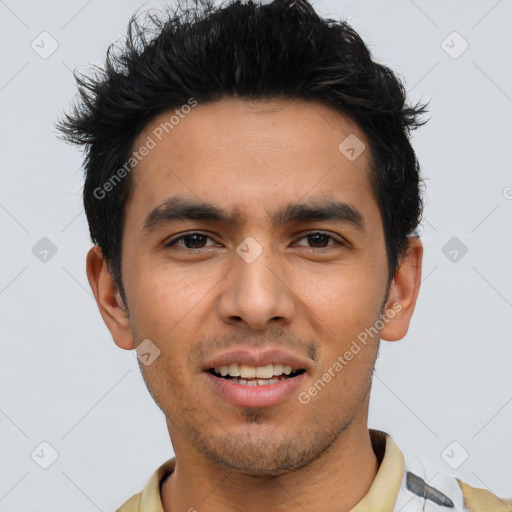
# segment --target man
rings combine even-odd
[[[278,0],[266,5],[249,2],[176,11],[165,19],[152,18],[153,31],[132,20],[125,48],[110,51],[104,72],[94,78],[78,77],[81,101],[59,126],[68,140],[86,147],[84,201],[94,246],[87,256],[87,275],[102,316],[119,348],[137,350],[140,367],[149,390],[166,417],[175,456],[156,470],[144,490],[121,505],[120,512],[316,510],[391,512],[419,510],[512,511],[511,503],[454,479],[425,474],[411,468],[389,435],[367,427],[371,381],[380,339],[392,341],[405,337],[418,295],[421,273],[422,245],[415,233],[422,211],[419,168],[408,132],[420,124],[425,107],[407,105],[403,85],[390,69],[375,63],[362,40],[347,23],[321,19],[306,0]]]

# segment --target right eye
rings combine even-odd
[[[171,240],[165,244],[166,247],[170,247],[178,245],[183,248],[192,250],[196,249],[201,249],[205,247],[210,247],[203,244],[209,239],[212,240],[209,236],[199,232],[192,232],[190,233],[184,234]]]

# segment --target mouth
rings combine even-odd
[[[307,370],[301,368],[295,369],[288,365],[270,364],[256,367],[233,363],[228,366],[223,366],[206,369],[203,373],[215,394],[225,401],[237,407],[256,408],[275,406],[294,395],[306,378]]]
[[[207,372],[216,377],[230,381],[233,383],[245,386],[263,386],[274,385],[288,379],[292,379],[306,372],[306,369],[295,369],[288,365],[272,364],[257,367],[234,363],[227,366],[222,366],[208,369]]]

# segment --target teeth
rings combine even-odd
[[[255,372],[257,378],[266,379],[270,379],[273,375],[273,366],[274,365],[270,364],[265,366],[256,367]]]
[[[280,364],[276,364],[274,365],[273,366],[273,375],[277,376],[282,375],[284,366]]]
[[[240,376],[240,369],[238,365],[236,364],[230,364],[229,367],[229,375],[232,376],[237,377],[235,376]]]
[[[215,373],[219,374],[224,377],[228,375],[232,377],[240,377],[243,379],[270,379],[274,376],[289,375],[297,370],[288,365],[276,364],[267,364],[269,365],[255,367],[242,364],[233,363],[228,366],[226,365],[214,368]]]
[[[256,367],[252,366],[242,365],[240,367],[240,377],[250,379],[255,377],[256,375]]]
[[[272,385],[280,382],[286,378],[282,376],[278,377],[269,379],[245,379],[237,377],[232,378],[230,381],[234,383],[243,385],[248,386],[261,386]]]

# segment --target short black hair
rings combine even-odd
[[[420,222],[423,207],[419,164],[410,142],[410,131],[423,123],[420,116],[426,112],[426,105],[408,105],[403,82],[389,68],[374,61],[369,50],[361,38],[346,21],[321,18],[307,0],[275,0],[267,4],[237,0],[218,5],[208,0],[157,13],[149,12],[141,22],[135,14],[130,20],[126,39],[122,45],[114,43],[109,47],[104,68],[97,68],[88,76],[75,72],[79,93],[79,99],[57,124],[61,137],[69,142],[84,146],[84,204],[92,241],[100,247],[125,301],[121,275],[121,243],[125,206],[131,190],[132,181],[130,172],[118,173],[129,161],[135,139],[147,124],[160,114],[190,104],[191,99],[199,103],[209,103],[230,97],[252,100],[278,99],[316,101],[351,117],[366,135],[370,145],[371,183],[382,216],[390,280],[395,275],[408,242]]]

